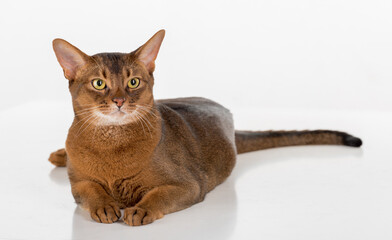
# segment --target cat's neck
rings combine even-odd
[[[141,147],[146,150],[149,148],[155,148],[161,138],[162,126],[160,114],[154,107],[150,112],[143,114],[143,116],[127,124],[119,125],[97,125],[87,122],[81,122],[76,115],[74,121],[69,131],[68,138],[77,144],[93,149],[97,148],[101,150],[111,150],[130,146]]]

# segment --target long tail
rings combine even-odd
[[[343,132],[326,130],[304,131],[241,131],[235,130],[235,139],[238,153],[242,153],[265,149],[287,146],[306,145],[344,145],[354,147],[360,147],[362,143],[361,139]]]

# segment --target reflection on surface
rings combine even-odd
[[[234,189],[234,185],[232,181],[228,181],[221,189],[216,189],[215,194],[211,193],[203,202],[181,211],[167,215],[163,218],[149,225],[138,227],[131,227],[125,224],[121,221],[113,224],[101,224],[92,221],[88,212],[77,206],[74,213],[72,235],[73,239],[86,239],[87,237],[93,239],[110,239],[114,238],[125,239],[144,239],[158,236],[163,239],[228,239],[234,228],[236,223],[236,197]]]
[[[54,167],[51,171],[49,177],[50,175],[50,179],[57,184],[62,185],[69,185],[69,180],[67,175],[67,171],[66,167]]]
[[[94,222],[87,211],[76,205],[73,218],[72,231],[72,239],[109,239],[117,237],[123,239],[127,237],[132,238],[145,238],[151,236],[161,236],[161,239],[201,239],[205,238],[212,239],[228,239],[235,228],[237,208],[236,196],[234,188],[234,178],[230,178],[224,183],[219,186],[207,195],[204,201],[189,208],[175,213],[170,214],[152,224],[140,227],[131,227],[120,221],[113,224],[103,224]],[[50,174],[50,179],[57,184],[61,185],[65,185],[69,184],[66,168],[54,168]]]
[[[121,221],[113,224],[102,224],[94,222],[90,217],[88,212],[76,205],[73,217],[72,234],[72,239],[105,239],[118,238],[122,239],[129,238],[148,238],[154,236],[160,236],[161,239],[229,239],[236,227],[237,215],[237,200],[235,188],[235,182],[249,170],[284,161],[299,159],[307,159],[313,161],[324,159],[330,159],[354,156],[360,157],[363,150],[337,146],[312,146],[310,147],[289,147],[262,151],[239,155],[236,167],[228,180],[209,193],[204,201],[189,208],[175,213],[170,214],[152,224],[140,227],[129,227]],[[65,168],[54,168],[50,174],[50,178],[58,184],[63,185],[68,184],[68,178]]]

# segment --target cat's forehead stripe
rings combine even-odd
[[[125,54],[119,53],[100,53],[102,54],[98,54],[99,58],[102,63],[103,67],[108,70],[111,74],[116,74],[114,75],[122,74],[122,69],[129,64],[127,63],[126,59]]]

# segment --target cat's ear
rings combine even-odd
[[[64,71],[65,77],[69,80],[74,80],[75,77],[78,70],[86,64],[89,58],[89,56],[84,53],[73,45],[62,39],[54,39],[53,42],[53,48],[56,55],[57,59]]]
[[[160,47],[165,35],[165,30],[160,30],[152,37],[142,46],[137,50],[136,51],[136,55],[138,60],[142,62],[146,67],[150,74],[154,71],[155,67],[155,60],[157,57]]]

